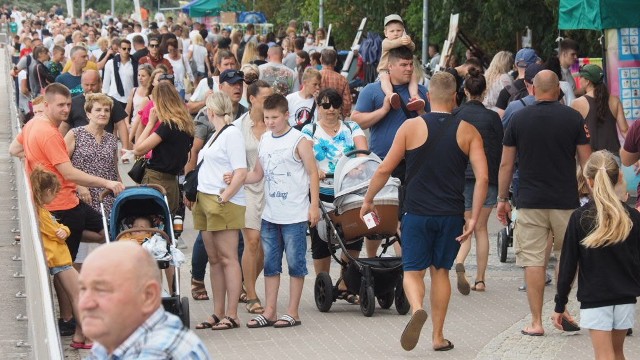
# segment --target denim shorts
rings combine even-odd
[[[64,265],[60,266],[54,267],[49,268],[50,274],[50,275],[54,276],[64,271],[69,270],[73,268],[72,265]]]
[[[424,270],[433,265],[436,269],[451,269],[461,244],[455,239],[462,234],[465,221],[463,215],[453,216],[424,216],[405,213],[403,219],[401,226],[401,236],[403,271],[419,271]]]
[[[467,179],[465,183],[464,195],[465,201],[465,210],[469,212],[472,208],[472,204],[474,191],[475,181]],[[487,194],[484,201],[483,206],[485,208],[493,208],[497,203],[498,187],[495,185],[489,184]]]
[[[286,253],[289,275],[295,277],[305,277],[308,273],[306,263],[306,256],[307,246],[306,233],[308,226],[306,221],[292,224],[274,224],[263,219],[261,223],[261,240],[264,253],[264,276],[275,276],[282,273],[282,261],[283,253]]]
[[[588,329],[604,331],[623,330],[633,328],[635,319],[635,304],[620,304],[622,305],[605,306],[596,308],[582,309],[580,311],[580,327]]]

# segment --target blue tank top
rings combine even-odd
[[[406,189],[403,212],[424,216],[451,215],[463,215],[465,210],[464,203],[465,171],[468,161],[468,157],[460,148],[457,142],[456,135],[461,120],[454,118],[451,114],[437,113],[429,113],[422,116],[428,129],[428,136],[426,142],[417,148],[406,151],[405,156],[407,168]]]

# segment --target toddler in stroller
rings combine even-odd
[[[347,250],[347,245],[363,237],[386,240],[383,248],[389,247],[397,238],[398,190],[400,183],[398,179],[391,178],[375,199],[380,221],[376,226],[369,228],[359,216],[360,208],[371,178],[381,161],[375,154],[365,150],[357,150],[346,154],[339,160],[334,173],[335,200],[331,203],[321,203],[321,219],[317,227],[320,238],[326,242],[332,256],[343,268],[343,279],[347,286],[348,291],[359,294],[361,311],[366,316],[371,316],[375,309],[375,297],[383,309],[388,309],[395,302],[397,312],[403,315],[408,312],[409,306],[402,285],[402,263],[400,257],[353,258]],[[328,312],[340,293],[333,284],[330,275],[326,272],[321,272],[316,278],[314,290],[316,305],[321,312]],[[336,252],[339,247],[349,261],[345,262],[336,256]],[[367,156],[352,157],[360,153]]]
[[[180,277],[179,267],[184,261],[184,256],[175,246],[175,238],[172,227],[172,220],[165,191],[160,185],[139,185],[141,186],[128,187],[115,198],[109,218],[105,216],[103,198],[111,192],[107,190],[101,194],[100,199],[106,242],[125,240],[142,241],[142,245],[156,258],[160,269],[166,269],[167,281],[169,289],[164,291],[162,302],[165,310],[179,316],[185,326],[190,327],[189,308],[188,297],[180,297]]]

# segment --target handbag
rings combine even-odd
[[[198,175],[200,167],[204,160],[204,155],[202,159],[197,165],[196,168],[185,175],[185,179],[183,185],[183,187],[185,198],[191,202],[194,202],[196,199],[198,183]],[[234,125],[226,124],[220,131],[216,133],[213,139],[207,148],[211,146],[215,141],[220,134],[227,128]]]
[[[134,163],[131,169],[129,170],[128,174],[133,181],[138,184],[142,182],[146,169],[148,161],[148,159],[144,157],[139,157]]]
[[[194,90],[194,85],[189,76],[189,70],[185,62],[184,57],[181,56],[184,69],[184,77],[183,81],[184,85],[185,93],[190,94],[192,94]]]

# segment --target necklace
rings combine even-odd
[[[328,125],[321,123],[321,125],[326,132],[329,133],[332,131],[334,133],[332,134],[337,134],[341,126],[341,125],[338,121],[337,127],[332,127]],[[327,129],[331,130],[331,131],[327,131]]]

